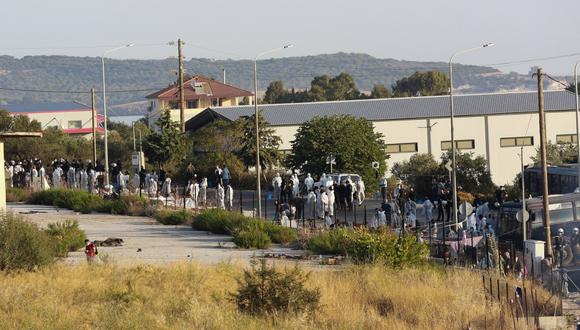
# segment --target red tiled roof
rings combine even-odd
[[[92,133],[92,128],[75,128],[73,129],[63,129],[63,132],[67,134],[85,134]],[[96,131],[100,133],[104,133],[104,129],[100,127],[98,127],[97,126]]]
[[[252,92],[245,90],[201,76],[196,76],[184,82],[184,97],[186,101],[191,100],[195,100],[207,95],[214,98],[223,98],[238,97],[253,96]],[[173,101],[179,101],[179,89],[177,85],[171,85],[166,88],[146,96],[149,99],[157,99]],[[203,83],[204,87],[204,93],[197,94],[191,83]]]

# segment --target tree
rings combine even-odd
[[[327,93],[327,100],[331,101],[342,100],[352,100],[361,98],[361,93],[357,88],[353,78],[347,73],[343,72],[338,75],[330,80],[330,87]]]
[[[288,91],[284,87],[283,82],[278,80],[278,81],[271,82],[266,91],[265,95],[263,99],[263,103],[267,103],[271,104],[278,103],[282,103],[288,96]]]
[[[445,95],[449,93],[450,84],[448,78],[444,73],[437,71],[429,71],[425,72],[416,72],[409,77],[398,80],[392,87],[393,93],[396,97],[418,96],[419,95],[426,96]]]
[[[431,154],[425,153],[418,153],[411,156],[409,160],[395,163],[391,171],[394,176],[414,187],[417,197],[422,198],[425,196],[431,196],[432,180],[440,177],[445,174],[441,167]]]
[[[310,100],[313,101],[328,101],[328,94],[327,92],[330,88],[330,77],[327,75],[323,75],[321,76],[317,76],[312,80],[311,84],[311,88],[309,92]]]
[[[184,136],[180,131],[180,124],[171,120],[170,111],[166,108],[156,121],[157,131],[152,132],[144,141],[143,148],[146,155],[150,162],[160,165],[176,165],[175,162],[183,158],[185,149],[185,141]]]
[[[391,92],[387,87],[382,84],[378,84],[374,85],[370,95],[371,100],[372,99],[385,98],[389,98],[393,97]]]
[[[325,117],[316,117],[300,126],[292,143],[292,150],[287,159],[288,165],[305,173],[311,173],[316,176],[329,171],[329,167],[326,163],[326,158],[331,155],[335,156],[336,164],[334,168],[334,172],[349,172],[361,175],[369,187],[376,186],[371,183],[376,182],[375,171],[371,166],[373,161],[379,162],[379,173],[383,173],[386,169],[385,160],[386,156],[383,135],[375,132],[372,124],[365,119],[346,115],[337,115]]]
[[[260,111],[258,114],[258,121],[260,141],[260,165],[262,168],[271,167],[278,164],[281,159],[281,152],[278,150],[281,143],[281,138],[274,134],[275,130],[267,126],[269,125],[262,116]],[[255,130],[256,118],[254,114],[250,117],[238,119],[237,123],[240,127],[242,132],[241,145],[238,155],[246,167],[255,166],[256,162],[256,128]]]
[[[458,190],[474,194],[476,193],[487,194],[493,193],[495,189],[495,185],[493,184],[489,170],[487,167],[487,162],[483,156],[476,156],[472,153],[465,153],[457,152],[456,154],[457,180]],[[449,151],[442,155],[440,167],[442,172],[446,173],[445,164],[451,159],[451,151]]]
[[[565,143],[557,144],[551,143],[551,141],[548,141],[546,147],[546,153],[547,163],[550,165],[557,166],[565,164],[576,163],[577,161],[577,155],[576,146],[572,144],[563,144]],[[536,155],[532,157],[535,166],[541,166],[541,152],[540,147],[536,147]]]

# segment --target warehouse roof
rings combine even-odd
[[[374,121],[449,117],[449,96],[430,96],[428,97],[413,97],[341,101],[259,105],[265,119],[272,126],[293,125],[299,125],[317,116],[348,115],[365,118]],[[510,92],[506,93],[472,94],[454,96],[456,116],[474,116],[538,112],[538,101],[537,92]],[[221,118],[234,121],[240,117],[254,115],[254,106],[236,106],[234,107],[222,107],[208,108],[188,121],[188,129],[198,129],[214,118]],[[561,111],[575,109],[575,95],[566,91],[545,91],[545,111]]]

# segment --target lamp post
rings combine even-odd
[[[109,172],[108,149],[108,136],[107,119],[108,121],[107,113],[106,90],[105,67],[105,56],[110,53],[121,49],[134,46],[135,44],[131,43],[126,45],[110,49],[104,52],[101,58],[102,64],[102,95],[103,103],[104,125],[104,140],[105,172],[105,185],[109,185]]]
[[[256,140],[256,164],[257,184],[256,188],[257,192],[257,203],[258,217],[261,217],[261,188],[260,177],[261,173],[260,168],[260,149],[259,127],[257,97],[258,88],[257,81],[257,62],[260,57],[266,54],[289,48],[293,47],[293,44],[288,44],[281,47],[276,48],[257,54],[254,58],[254,98],[255,118]]]
[[[458,230],[458,215],[457,200],[456,159],[456,147],[454,133],[454,110],[453,87],[453,69],[452,64],[453,60],[457,55],[481,49],[493,46],[493,43],[486,43],[481,46],[462,50],[456,52],[450,57],[449,64],[450,93],[450,118],[451,136],[452,164],[452,187],[453,193],[452,197],[453,209],[453,218],[455,221],[456,226],[456,230]]]
[[[576,105],[576,144],[578,156],[577,164],[578,176],[578,187],[580,187],[580,124],[579,120],[580,114],[579,96],[578,77],[578,67],[580,63],[580,60],[575,63],[574,70],[575,97]]]

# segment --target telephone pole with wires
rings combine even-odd
[[[552,261],[551,227],[550,229],[551,222],[550,219],[548,183],[547,166],[547,156],[545,114],[544,106],[543,83],[543,78],[544,74],[542,68],[537,68],[537,78],[538,94],[539,116],[540,143],[542,174],[543,194],[543,215],[545,234],[545,250],[546,258]]]
[[[183,83],[184,78],[183,59],[182,50],[182,46],[184,43],[179,37],[178,42],[178,58],[179,68],[178,73],[179,79],[179,100],[180,120],[180,124],[181,132],[184,133],[185,131],[185,117],[184,108],[185,110],[184,91]]]

